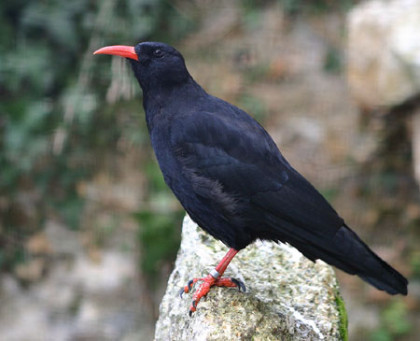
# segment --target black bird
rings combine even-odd
[[[244,111],[220,99],[210,95],[196,83],[187,70],[183,56],[174,48],[164,43],[144,42],[134,46],[110,46],[99,49],[94,53],[117,55],[128,58],[137,79],[143,91],[143,101],[150,138],[165,181],[194,221],[202,228],[231,249],[208,277],[192,279],[181,292],[189,292],[195,282],[202,281],[193,298],[190,314],[196,310],[197,304],[213,285],[246,288],[238,280],[221,277],[230,262],[237,252],[258,239],[289,243],[313,261],[320,259],[350,274],[356,274],[372,285],[391,294],[407,294],[408,280],[381,259],[357,236],[317,190],[289,164],[265,129]]]

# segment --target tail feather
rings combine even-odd
[[[356,274],[364,280],[377,288],[385,291],[392,295],[398,294],[407,295],[407,290],[408,282],[406,278],[375,254],[353,231],[346,226],[342,226],[337,232],[333,240],[337,250],[340,250],[339,255],[333,254],[339,261],[336,266],[348,272]],[[338,263],[343,263],[346,265],[343,267]],[[335,261],[331,262],[334,266]]]
[[[398,294],[407,295],[407,290],[408,282],[406,278],[375,254],[351,229],[344,225],[338,229],[333,239],[319,239],[314,237],[292,234],[288,233],[286,237],[285,233],[284,224],[282,227],[280,240],[285,241],[294,246],[308,258],[312,260],[320,259],[350,274],[355,274],[378,289],[383,290],[392,295]]]

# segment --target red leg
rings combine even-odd
[[[181,289],[180,293],[181,297],[184,292],[187,293],[191,290],[194,284],[198,281],[203,281],[197,289],[193,296],[193,299],[189,314],[191,317],[192,312],[196,311],[197,305],[201,298],[205,296],[209,291],[212,286],[227,287],[237,287],[241,290],[246,291],[245,287],[243,283],[233,278],[221,278],[226,269],[233,258],[238,252],[236,249],[231,248],[225,256],[217,266],[210,273],[207,277],[203,278],[195,278],[189,281],[185,287]]]

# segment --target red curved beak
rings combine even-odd
[[[133,46],[116,45],[114,46],[109,46],[101,48],[97,50],[93,53],[94,55],[98,54],[102,54],[115,55],[132,59],[137,61],[139,60],[137,55]]]

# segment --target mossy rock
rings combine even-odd
[[[227,251],[227,247],[204,233],[190,218],[186,216],[183,226],[182,241],[175,266],[169,280],[166,292],[161,304],[159,319],[156,326],[155,340],[320,340],[347,340],[347,319],[344,304],[338,290],[338,285],[333,269],[322,261],[314,263],[304,257],[295,249],[287,245],[259,241],[239,252],[227,269],[225,275],[242,280],[247,287],[247,292],[243,293],[233,288],[215,288],[199,303],[197,311],[190,318],[188,312],[192,297],[186,293],[182,299],[178,296],[179,289],[194,277],[203,277],[214,267]]]

